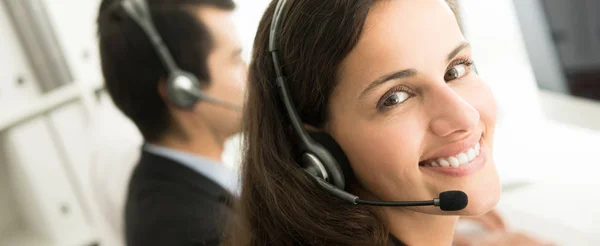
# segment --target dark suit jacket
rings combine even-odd
[[[141,158],[132,175],[129,185],[125,211],[125,218],[126,242],[128,246],[175,246],[218,245],[223,228],[227,220],[227,216],[233,214],[229,204],[230,193],[213,181],[193,170],[174,161],[142,150]]]

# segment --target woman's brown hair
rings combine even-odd
[[[388,241],[387,227],[376,210],[369,207],[353,205],[329,195],[315,184],[311,178],[299,167],[295,158],[293,136],[290,132],[289,122],[280,102],[275,81],[276,77],[268,47],[270,26],[277,0],[273,0],[261,20],[255,40],[249,72],[248,95],[243,124],[244,144],[242,167],[242,191],[237,207],[237,215],[227,233],[225,245],[386,245]],[[304,123],[319,127],[327,121],[328,109],[328,100],[337,82],[336,75],[340,64],[358,42],[369,11],[375,0],[296,0],[288,2],[284,10],[278,40],[288,87],[297,110]]]

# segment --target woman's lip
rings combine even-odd
[[[441,157],[446,158],[446,157],[455,156],[466,151],[474,146],[477,142],[481,142],[483,138],[483,133],[476,135],[474,134],[464,140],[443,146],[443,147],[435,151],[430,155],[420,161],[420,163],[426,162],[437,159]]]
[[[482,141],[480,141],[481,146],[480,150],[480,154],[474,159],[467,164],[463,164],[458,167],[443,167],[423,166],[419,166],[422,170],[427,171],[438,173],[449,176],[457,177],[461,177],[470,175],[476,172],[485,166],[487,159],[486,152]]]

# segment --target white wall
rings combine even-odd
[[[235,23],[237,27],[240,34],[241,39],[244,46],[243,49],[244,49],[243,56],[249,61],[255,34],[262,14],[271,0],[237,0],[236,3],[238,7],[236,10]]]
[[[66,59],[74,74],[76,80],[86,83],[95,84],[101,83],[102,77],[100,67],[97,43],[97,38],[96,19],[100,0],[40,0],[45,6],[50,15],[51,20],[64,51]]]

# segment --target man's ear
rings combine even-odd
[[[169,104],[169,101],[167,91],[166,79],[160,79],[158,82],[157,86],[157,90],[162,100],[167,104]]]
[[[157,91],[160,97],[163,101],[167,107],[170,111],[176,110],[178,109],[176,105],[170,102],[167,91],[167,83],[166,79],[163,78],[158,81],[157,87]]]
[[[172,126],[169,129],[170,132],[173,133],[180,139],[187,141],[189,137],[189,135],[183,127],[182,120],[183,120],[182,115],[188,111],[181,110],[169,100],[167,92],[167,83],[166,79],[159,79],[157,86],[157,91],[160,97],[166,105],[168,112],[172,122],[171,121]]]

